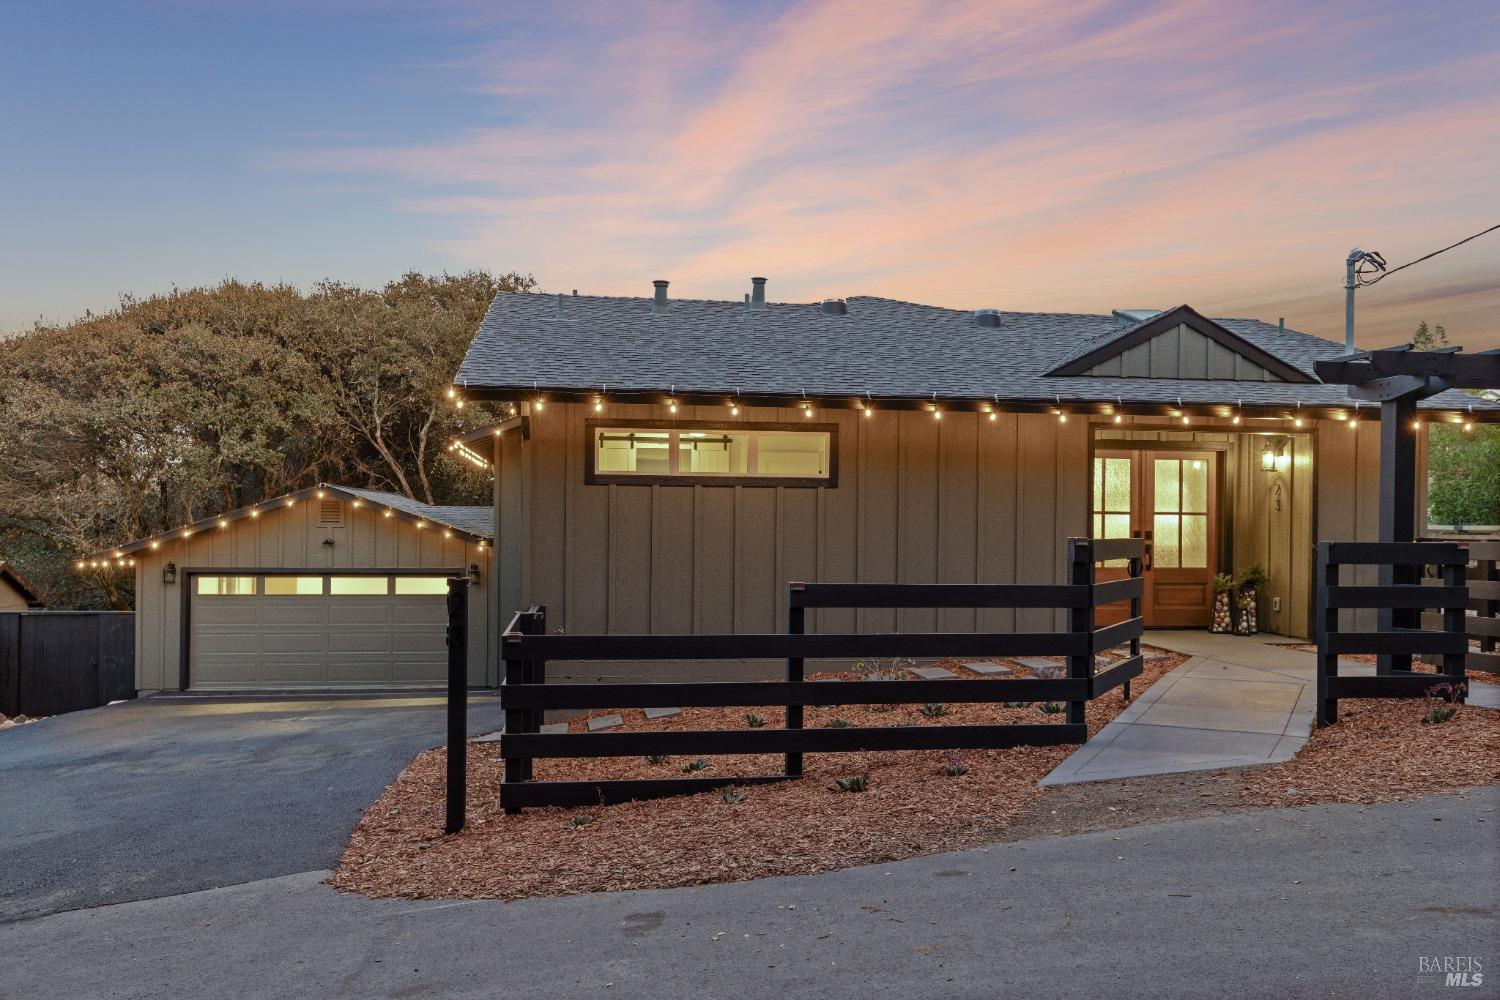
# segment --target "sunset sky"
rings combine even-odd
[[[1381,250],[1394,266],[1500,222],[1500,3],[1472,2],[935,2],[655,3],[263,2],[5,3],[0,6],[0,331],[110,308],[124,292],[143,294],[233,277],[304,284],[326,277],[376,284],[407,270],[514,269],[535,274],[544,289],[648,295],[654,277],[683,297],[740,298],[751,275],[768,275],[774,301],[871,294],[949,306],[1081,312],[1191,304],[1211,316],[1253,316],[1341,339],[1343,258],[1355,245]],[[1424,318],[1470,349],[1500,346],[1500,232],[1359,292],[1360,345],[1398,343]]]

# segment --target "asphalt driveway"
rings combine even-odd
[[[419,750],[444,743],[445,709],[441,696],[304,699],[150,699],[57,717],[0,732],[0,894],[0,923],[61,911],[197,891],[332,867],[358,817]],[[471,732],[499,729],[498,698],[483,695],[470,700]]]

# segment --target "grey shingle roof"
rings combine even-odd
[[[999,328],[975,326],[971,312],[865,296],[847,299],[847,316],[822,316],[817,304],[772,303],[763,311],[748,311],[742,302],[676,299],[667,314],[653,314],[650,298],[566,296],[560,320],[554,295],[502,292],[493,302],[454,381],[458,386],[520,394],[539,389],[635,392],[806,394],[811,397],[871,395],[875,398],[999,399],[1021,402],[1072,401],[1209,404],[1242,401],[1247,405],[1347,405],[1346,387],[1329,385],[1084,376],[1047,378],[1043,373],[1085,348],[1121,334],[1109,314],[1002,312]],[[1313,378],[1312,362],[1341,355],[1343,345],[1252,319],[1228,318],[1214,321]],[[1470,396],[1444,392],[1426,404],[1441,407],[1493,407]]]
[[[493,537],[493,524],[494,512],[492,507],[458,506],[445,506],[424,504],[398,494],[375,490],[354,488],[335,484],[329,484],[333,489],[360,497],[370,502],[398,510],[462,532],[488,539]]]

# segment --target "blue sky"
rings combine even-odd
[[[685,296],[738,298],[752,273],[769,275],[773,300],[871,293],[954,306],[1077,311],[1190,303],[1213,315],[1253,315],[1337,338],[1342,328],[1341,260],[1352,245],[1372,246],[1398,264],[1500,220],[1500,9],[1489,3],[1010,2],[580,3],[181,3],[0,5],[0,121],[9,155],[0,158],[0,331],[110,308],[118,297],[234,278],[304,284],[326,277],[377,284],[404,271],[483,268],[534,272],[546,288],[645,294],[656,276]],[[1444,323],[1469,348],[1500,346],[1500,233],[1361,292],[1361,343],[1395,342],[1420,319]]]

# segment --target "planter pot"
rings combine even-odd
[[[1221,591],[1214,594],[1210,631],[1214,633],[1226,634],[1234,632],[1234,615],[1230,593],[1226,591]]]

